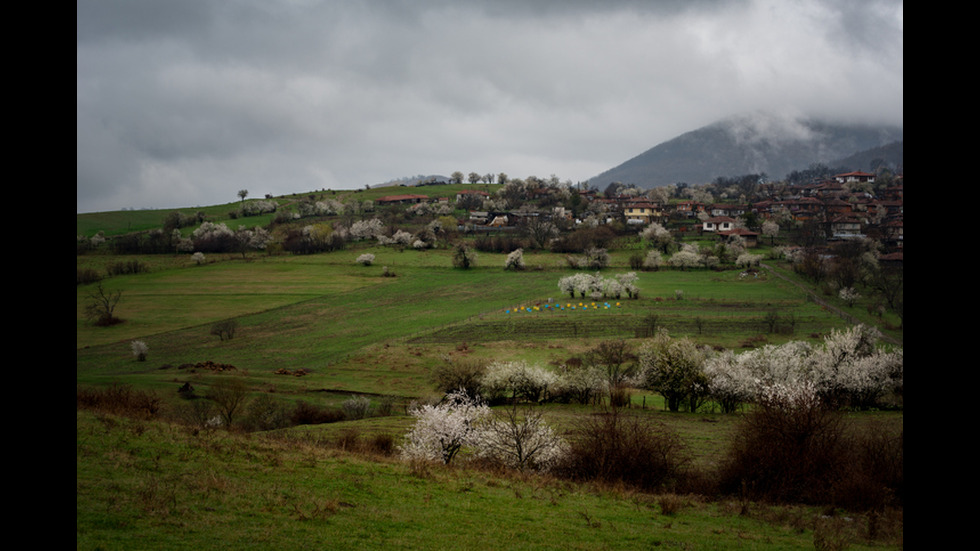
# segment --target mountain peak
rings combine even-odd
[[[694,185],[708,183],[716,178],[752,174],[765,174],[774,179],[781,179],[788,173],[818,163],[830,165],[860,152],[903,140],[903,128],[899,126],[830,122],[817,119],[763,112],[751,112],[725,118],[662,143],[631,159],[591,179],[590,183],[601,188],[614,181],[649,188],[683,182]],[[867,170],[871,167],[853,166],[846,168]]]

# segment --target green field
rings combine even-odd
[[[95,327],[85,319],[83,310],[94,285],[78,286],[77,355],[79,382],[118,381],[160,384],[174,377],[165,367],[209,360],[233,365],[266,384],[276,384],[276,369],[313,371],[304,383],[314,387],[415,396],[426,393],[426,362],[465,342],[476,355],[485,347],[498,353],[502,342],[516,341],[507,354],[521,356],[520,349],[550,342],[552,360],[574,353],[597,339],[634,338],[651,315],[674,335],[687,336],[711,346],[735,348],[744,340],[761,336],[770,342],[813,338],[845,325],[839,317],[808,300],[801,290],[775,277],[740,278],[738,270],[640,272],[640,299],[615,301],[608,306],[559,295],[557,280],[572,271],[556,267],[520,272],[503,271],[503,255],[481,254],[477,269],[453,270],[447,250],[421,252],[371,248],[377,259],[372,267],[354,263],[361,250],[306,256],[256,256],[201,265],[170,265],[143,274],[114,277],[103,282],[106,290],[122,292],[116,314],[126,322],[112,327]],[[385,362],[379,346],[404,350],[416,346],[425,349],[419,361],[363,366],[374,356]],[[235,339],[222,341],[209,333],[213,322],[234,317],[240,325]],[[764,318],[771,312],[794,323],[793,331],[768,334]],[[148,362],[137,364],[130,353],[129,341],[143,339],[151,347]],[[377,377],[377,371],[401,370],[400,377]],[[605,269],[610,275],[627,271],[625,266]],[[397,277],[382,277],[384,265],[394,271]],[[677,290],[684,291],[682,300],[674,298]]]
[[[211,384],[231,376],[243,375],[253,396],[334,406],[355,393],[397,404],[391,416],[242,435],[222,431],[192,432],[176,424],[78,412],[77,529],[78,549],[285,548],[409,548],[752,549],[813,549],[815,530],[830,530],[817,522],[819,510],[707,501],[684,495],[681,513],[663,514],[657,496],[548,479],[454,467],[418,471],[392,457],[340,451],[334,443],[346,430],[399,437],[411,426],[404,405],[434,395],[431,371],[447,358],[525,360],[546,366],[559,364],[605,339],[626,339],[635,344],[651,323],[718,349],[819,338],[848,324],[839,314],[814,302],[804,290],[766,270],[746,279],[738,270],[639,272],[640,299],[591,302],[559,295],[558,279],[572,273],[559,254],[526,254],[527,271],[503,271],[504,255],[480,253],[476,269],[452,269],[449,249],[419,251],[359,246],[342,251],[313,255],[214,255],[199,267],[187,255],[143,257],[149,272],[104,279],[104,289],[121,292],[116,314],[124,323],[96,328],[83,315],[95,284],[77,286],[77,383],[80,387],[124,384],[158,393],[171,415],[188,406],[176,391],[187,382],[203,395]],[[714,413],[671,414],[664,411],[659,395],[636,389],[631,400],[637,411],[668,423],[681,435],[694,464],[711,465],[725,448],[739,416]],[[548,418],[563,431],[590,411],[586,406],[546,405]],[[849,549],[894,548],[899,533],[871,544],[848,532]],[[859,422],[884,422],[901,431],[902,413],[859,414]],[[222,340],[210,333],[213,323],[231,319],[239,324],[234,339]],[[120,258],[81,254],[76,264],[100,270]],[[150,347],[146,362],[135,361],[129,344],[138,338]],[[606,276],[629,271],[624,254],[615,254]],[[197,366],[205,361],[234,366],[234,373],[217,373]],[[354,263],[364,251],[377,255],[372,267]],[[776,314],[781,329],[770,333],[765,318]],[[887,332],[900,342],[902,332]]]
[[[394,459],[337,449],[321,431],[274,438],[249,437],[220,431],[195,434],[172,425],[79,413],[77,418],[76,525],[77,549],[130,550],[229,549],[619,549],[813,550],[816,538],[828,538],[832,543],[850,542],[846,549],[899,549],[894,543],[865,543],[853,518],[821,518],[821,511],[805,507],[778,507],[734,501],[708,502],[693,496],[656,496],[619,489],[567,483],[537,475],[525,476],[435,465],[421,471]],[[675,502],[676,511],[665,509],[666,499]],[[878,530],[894,530],[882,523]]]

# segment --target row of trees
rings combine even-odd
[[[594,300],[605,299],[619,299],[625,295],[631,298],[638,298],[639,290],[637,285],[638,277],[635,272],[629,272],[610,277],[606,277],[597,272],[593,274],[579,273],[560,278],[558,285],[559,290],[573,298],[577,295],[581,298],[586,298]]]
[[[541,408],[515,405],[492,410],[485,401],[463,389],[450,392],[440,403],[423,405],[410,410],[416,421],[399,448],[402,458],[415,464],[433,461],[448,464],[465,452],[472,458],[524,471],[547,471],[558,477],[623,484],[647,490],[740,496],[756,500],[826,504],[853,509],[881,511],[885,507],[903,502],[903,437],[878,431],[858,432],[846,427],[843,415],[824,399],[818,385],[806,380],[798,385],[772,384],[764,387],[754,399],[756,407],[736,425],[733,443],[720,457],[717,466],[703,469],[690,465],[678,434],[646,417],[626,414],[619,406],[602,410],[602,415],[588,415],[569,427],[567,440],[544,421]],[[549,382],[537,371],[518,364],[497,369],[487,378],[511,389],[511,397],[535,400]],[[662,363],[689,363],[693,353],[684,342],[655,344],[662,349]]]
[[[877,241],[865,239],[837,243],[825,251],[815,248],[799,248],[787,256],[795,272],[816,285],[823,286],[846,299],[861,291],[878,301],[877,310],[887,309],[896,314],[902,321],[904,316],[904,271],[901,263],[891,264],[882,261],[882,249]]]
[[[556,370],[523,362],[492,362],[487,365],[449,362],[437,369],[435,375],[437,386],[444,392],[460,389],[494,403],[551,401],[593,403],[608,396],[613,402],[626,400],[627,388],[644,388],[661,394],[669,411],[696,411],[712,401],[724,412],[734,412],[745,404],[754,403],[774,389],[812,388],[820,400],[835,408],[849,407],[863,409],[880,406],[885,397],[902,397],[904,376],[902,348],[888,349],[877,346],[881,336],[876,329],[861,324],[851,328],[832,332],[819,346],[798,340],[738,353],[729,350],[719,351],[699,345],[687,338],[674,338],[662,327],[635,350],[625,341],[607,341],[593,348],[582,358],[567,362]]]

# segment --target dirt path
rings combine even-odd
[[[818,295],[814,290],[795,281],[785,276],[772,267],[760,262],[760,266],[764,268],[774,275],[796,286],[805,292],[813,301],[842,318],[853,324],[865,323],[836,306],[829,303]],[[896,345],[903,345],[900,341],[886,334],[879,329],[883,340]]]

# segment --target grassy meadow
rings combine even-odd
[[[371,438],[386,435],[397,441],[411,426],[406,404],[435,396],[432,370],[446,360],[523,360],[547,366],[558,365],[608,338],[634,342],[652,324],[709,346],[732,349],[791,340],[813,340],[847,324],[837,313],[815,303],[804,290],[765,268],[755,277],[742,277],[740,271],[666,270],[639,273],[640,298],[591,302],[560,295],[557,280],[572,273],[562,255],[527,252],[525,272],[504,271],[504,254],[479,253],[477,268],[454,270],[449,249],[419,251],[355,244],[346,250],[312,255],[211,255],[199,266],[186,255],[136,257],[150,268],[146,273],[104,278],[103,289],[122,293],[115,313],[124,323],[96,328],[83,314],[97,284],[77,286],[76,375],[78,387],[132,386],[158,395],[167,420],[183,418],[192,406],[177,391],[188,383],[202,396],[216,382],[233,378],[245,381],[253,399],[335,406],[355,394],[394,404],[390,415],[256,433],[192,429],[182,424],[79,410],[77,418],[77,549],[377,549],[637,549],[813,549],[816,542],[846,542],[849,549],[901,549],[901,526],[878,527],[883,537],[868,539],[866,519],[850,524],[817,508],[705,501],[695,496],[665,496],[478,468],[410,465],[370,448]],[[660,396],[638,389],[632,395],[633,409],[669,425],[681,435],[693,463],[710,466],[725,449],[740,418],[709,409],[698,414],[665,412]],[[546,417],[562,431],[594,412],[587,406],[548,404]],[[853,415],[857,424],[880,423],[901,431],[901,412],[872,412]],[[120,256],[78,255],[77,267],[101,270]],[[214,323],[235,320],[235,338],[222,340],[210,333]],[[625,253],[614,253],[607,275],[630,271]],[[136,361],[129,346],[136,339],[149,345],[147,360]],[[354,260],[365,251],[376,255],[372,266],[359,265]],[[765,318],[776,314],[781,329],[770,333]],[[201,367],[207,361],[235,368],[221,372]]]
[[[229,257],[198,266],[188,259],[144,273],[105,279],[105,290],[122,292],[116,314],[126,322],[110,327],[96,327],[86,320],[83,311],[94,284],[78,286],[77,307],[78,382],[161,382],[173,379],[173,369],[161,368],[210,360],[234,366],[267,385],[277,385],[276,369],[312,371],[304,383],[319,388],[416,397],[432,389],[425,379],[432,362],[464,345],[470,355],[558,363],[600,339],[633,338],[652,316],[673,335],[688,336],[711,346],[737,348],[746,340],[762,338],[769,342],[811,338],[845,326],[842,319],[809,300],[799,289],[775,277],[740,278],[738,270],[640,272],[640,299],[604,304],[559,295],[557,280],[572,271],[560,266],[555,255],[527,256],[528,266],[541,266],[521,272],[503,271],[504,255],[480,254],[477,267],[466,271],[452,268],[448,250],[421,252],[373,247],[318,255]],[[794,322],[793,333],[767,333],[764,317],[771,312]],[[226,318],[238,321],[236,337],[222,341],[210,334],[211,325]],[[146,342],[151,350],[147,362],[135,363],[128,344],[137,338]],[[373,266],[362,266],[353,261],[364,251],[377,255]],[[610,274],[629,271],[625,265],[605,269]],[[395,273],[395,277],[383,277],[384,266]],[[80,256],[80,263],[98,260]]]

